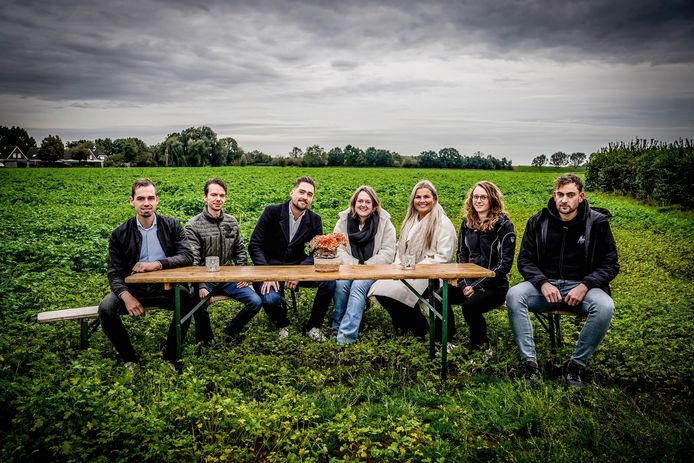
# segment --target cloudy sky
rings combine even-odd
[[[680,137],[694,137],[694,1],[597,0],[383,1],[270,0],[236,1],[132,0],[3,0],[0,6],[0,124],[25,126],[38,142],[49,133],[60,135],[64,141],[87,138],[136,136],[151,144],[161,142],[167,134],[192,126],[208,125],[220,136],[233,136],[245,150],[259,149],[271,155],[286,155],[293,146],[374,146],[413,156],[424,150],[454,147],[467,156],[478,150],[525,165],[537,154],[565,151],[593,152],[610,142],[641,137],[671,141]]]

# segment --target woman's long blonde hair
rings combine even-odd
[[[487,232],[492,230],[503,214],[508,215],[506,211],[502,193],[498,187],[493,183],[488,181],[479,181],[470,188],[467,193],[464,205],[465,211],[464,216],[466,224],[468,228],[482,232]],[[473,205],[473,192],[477,187],[481,187],[487,194],[490,208],[486,220],[481,220]]]
[[[400,238],[398,244],[399,251],[401,256],[405,254],[414,254],[417,262],[423,259],[425,251],[431,247],[445,215],[443,208],[439,205],[437,191],[433,184],[427,180],[422,180],[413,187],[406,216],[403,222],[400,233]],[[418,213],[414,205],[415,197],[417,190],[425,188],[431,192],[435,202],[432,209],[421,222],[419,231],[407,246],[407,237],[410,230],[414,225],[418,216]]]

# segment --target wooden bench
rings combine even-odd
[[[100,322],[98,318],[98,306],[87,306],[89,307],[74,308],[41,312],[37,314],[37,322],[43,324],[67,320],[74,320],[80,324],[80,349],[85,349],[88,347],[89,337],[98,329]],[[296,291],[291,289],[291,306],[295,314],[298,312],[296,298]],[[210,298],[210,304],[230,299],[230,298],[224,295],[218,295]],[[282,304],[286,307],[290,304],[282,297]]]

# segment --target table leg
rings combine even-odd
[[[179,361],[181,357],[182,351],[181,326],[181,317],[180,304],[181,300],[180,293],[180,285],[177,284],[174,289],[175,295],[175,311],[176,345],[176,361]]]
[[[435,324],[436,316],[433,310],[428,310],[429,316],[429,344],[430,358],[435,358]],[[429,280],[429,286],[430,302],[433,307],[433,291],[434,285],[432,280]]]
[[[448,328],[448,281],[444,279],[442,287],[442,328],[441,351],[442,366],[441,367],[441,380],[444,381],[447,379],[447,350]]]

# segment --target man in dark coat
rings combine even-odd
[[[260,217],[252,234],[249,246],[249,252],[254,265],[313,265],[313,257],[306,252],[310,240],[315,236],[323,233],[322,220],[320,216],[309,210],[315,190],[315,182],[309,177],[298,177],[290,193],[290,200],[285,203],[267,206]],[[282,296],[285,288],[294,289],[299,287],[299,281],[268,281],[254,284],[255,290],[261,297],[264,308],[268,316],[278,329],[280,338],[287,338],[289,324],[286,308],[282,303]],[[313,282],[301,282],[301,286],[319,287],[314,300],[311,316],[305,328],[308,336],[316,341],[326,341],[320,330],[334,293],[335,281]]]
[[[128,314],[134,317],[143,315],[147,307],[159,307],[174,311],[175,305],[174,290],[165,290],[162,284],[148,284],[126,285],[124,279],[133,273],[144,272],[192,265],[193,259],[192,253],[181,224],[177,219],[155,214],[159,199],[154,184],[148,179],[141,179],[134,182],[131,189],[130,203],[135,210],[136,216],[128,220],[113,231],[109,243],[108,279],[112,291],[104,297],[99,306],[98,315],[104,332],[128,367],[137,362],[137,356],[120,316]],[[177,360],[175,325],[175,321],[172,316],[164,358],[175,365]],[[190,294],[181,288],[181,318],[192,309]],[[190,321],[182,325],[181,333],[184,340]]]
[[[539,376],[539,372],[529,311],[540,312],[556,309],[573,310],[585,316],[586,320],[574,351],[567,364],[567,380],[573,387],[582,387],[584,383],[581,377],[589,357],[599,345],[608,330],[614,312],[614,303],[610,295],[609,283],[618,274],[619,268],[616,245],[608,221],[611,216],[608,211],[590,207],[584,195],[582,179],[573,174],[564,174],[555,181],[554,194],[547,207],[529,219],[524,234],[518,259],[518,268],[525,281],[510,289],[506,298],[510,323],[525,369],[524,379],[528,382]]]

